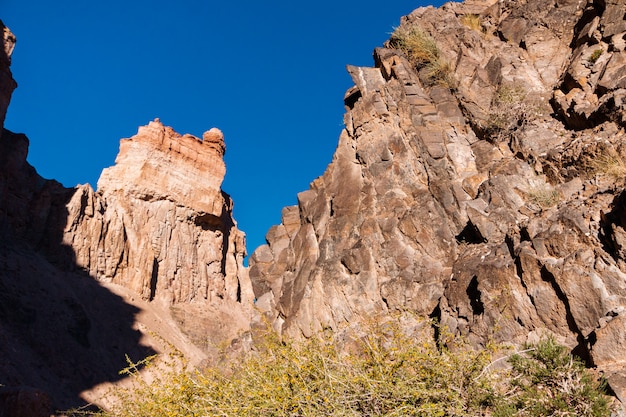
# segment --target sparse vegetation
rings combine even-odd
[[[549,208],[554,206],[560,201],[560,196],[559,191],[551,187],[546,184],[532,188],[528,194],[530,201],[538,205],[543,208]]]
[[[462,16],[461,16],[460,20],[461,24],[462,24],[468,28],[479,32],[483,32],[483,30],[480,19],[480,16],[476,14],[466,14]]]
[[[527,93],[524,88],[518,85],[502,85],[496,92],[492,101],[489,117],[484,128],[487,134],[493,142],[501,142],[514,136],[517,131],[522,130],[527,123],[537,118],[539,114],[538,106],[527,100]]]
[[[432,37],[420,28],[416,26],[409,27],[401,26],[392,33],[390,40],[390,46],[398,49],[404,52],[410,62],[415,68],[424,82],[429,85],[442,85],[453,90],[456,86],[451,65],[445,59],[441,51]]]
[[[597,48],[599,49],[594,50],[590,56],[589,55],[588,61],[593,64],[598,60],[603,53],[605,51],[601,48]]]
[[[608,398],[604,393],[604,382],[593,377],[592,373],[586,369],[581,361],[571,356],[565,347],[557,344],[551,337],[542,341],[535,346],[526,346],[525,354],[516,354],[510,357],[511,370],[510,389],[506,397],[506,405],[498,416],[608,416],[610,412]]]
[[[626,163],[620,154],[616,150],[611,147],[602,147],[599,153],[595,155],[587,161],[586,167],[587,173],[591,176],[597,175],[610,177],[611,179],[618,180],[626,178]]]
[[[133,363],[126,371],[136,382],[132,389],[117,389],[114,393],[118,400],[118,407],[95,415],[103,417],[192,416],[485,416],[609,416],[609,402],[599,381],[563,348],[550,339],[526,348],[526,352],[505,357],[511,365],[503,367],[505,360],[492,360],[499,350],[491,346],[481,350],[472,350],[460,340],[443,335],[447,343],[435,343],[430,340],[417,340],[408,336],[392,323],[375,326],[365,335],[340,342],[330,337],[324,340],[314,339],[299,343],[282,342],[270,332],[260,343],[257,350],[226,369],[211,368],[204,371],[184,372],[175,367],[148,382]]]

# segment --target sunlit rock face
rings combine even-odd
[[[346,93],[345,127],[333,159],[324,174],[298,195],[298,206],[284,208],[282,223],[267,231],[268,244],[256,249],[250,259],[250,274],[258,305],[278,330],[293,337],[308,337],[325,328],[339,329],[361,318],[408,312],[417,321],[434,318],[477,345],[493,340],[521,343],[551,332],[578,354],[607,372],[612,387],[623,400],[626,387],[621,381],[626,358],[622,345],[626,331],[626,207],[624,193],[626,67],[624,1],[593,2],[531,0],[527,1],[469,1],[419,9],[404,17],[400,28],[418,27],[434,39],[440,50],[440,63],[449,69],[448,78],[427,82],[433,67],[418,70],[391,42],[374,51],[375,67],[347,67],[356,85]]]
[[[135,291],[145,299],[162,301],[167,304],[229,300],[233,302],[251,302],[253,295],[242,263],[245,256],[245,235],[238,230],[232,216],[232,200],[220,189],[225,173],[223,158],[225,147],[222,133],[216,129],[205,132],[203,139],[188,135],[181,135],[156,120],[140,128],[136,136],[121,141],[120,150],[114,166],[104,170],[98,182],[98,191],[94,192],[89,185],[79,186],[67,206],[68,219],[63,238],[64,243],[73,248],[75,263],[100,280],[117,283]]]

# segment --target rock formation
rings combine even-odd
[[[116,283],[133,290],[147,300],[160,300],[167,305],[182,303],[224,300],[252,303],[252,290],[242,265],[245,254],[245,235],[237,229],[232,217],[232,200],[220,188],[225,172],[223,157],[225,147],[222,133],[216,128],[206,132],[202,140],[191,135],[180,135],[156,120],[141,128],[134,137],[122,140],[115,166],[104,170],[98,182],[98,192],[94,193],[89,185],[78,186],[67,206],[68,218],[62,242],[72,248],[76,264],[100,280]]]
[[[347,67],[356,85],[346,93],[345,127],[330,166],[298,198],[298,205],[283,209],[282,223],[267,232],[268,244],[257,248],[250,259],[250,274],[259,307],[279,330],[292,337],[307,337],[324,328],[339,329],[361,317],[410,311],[418,318],[434,318],[478,346],[490,339],[520,343],[549,332],[604,372],[620,400],[626,400],[626,353],[622,348],[626,336],[625,165],[626,24],[624,0],[590,1],[469,1],[447,4],[440,8],[420,8],[403,18],[399,31],[425,33],[439,47],[428,65],[416,65],[409,51],[397,49],[393,38],[374,53],[375,68]],[[445,77],[432,77],[439,70]]]
[[[618,399],[626,401],[626,273],[626,107],[626,25],[624,0],[470,0],[419,9],[407,16],[387,44],[375,50],[373,68],[347,66],[355,85],[345,94],[345,127],[333,158],[325,173],[298,195],[298,205],[282,209],[282,222],[267,232],[267,244],[253,251],[248,271],[242,266],[245,239],[232,218],[232,200],[222,191],[224,139],[215,128],[200,138],[176,133],[156,120],[122,143],[116,165],[104,171],[95,192],[88,184],[71,189],[41,178],[26,161],[28,138],[5,130],[0,138],[0,358],[1,384],[11,387],[0,391],[0,410],[39,409],[48,404],[75,405],[79,393],[114,379],[126,352],[134,359],[165,349],[149,334],[154,333],[200,361],[214,342],[235,338],[259,319],[248,307],[256,297],[256,307],[285,337],[310,337],[322,329],[338,330],[365,317],[407,313],[408,320],[434,319],[478,347],[490,340],[522,343],[549,333],[605,374]],[[0,115],[3,119],[15,83],[8,68],[15,38],[3,27],[4,48],[0,48]],[[418,33],[431,45],[425,59],[401,42],[403,36]],[[21,397],[31,405],[18,408]]]
[[[52,409],[65,409],[91,401],[107,390],[105,384],[121,380],[118,372],[127,365],[125,356],[136,362],[151,354],[179,349],[193,364],[210,359],[219,344],[233,340],[250,327],[253,292],[243,261],[245,254],[245,238],[232,217],[232,200],[220,189],[225,174],[223,134],[212,128],[200,139],[191,135],[181,135],[155,120],[131,138],[122,140],[116,165],[103,171],[96,192],[88,185],[66,188],[56,181],[42,179],[26,160],[29,143],[26,136],[4,130],[0,140],[0,359],[0,415],[49,416]],[[8,65],[15,38],[4,26],[4,48],[0,48],[0,108],[2,120],[15,85]]]
[[[11,60],[11,56],[15,45],[16,39],[10,30],[0,21],[0,29],[2,32],[2,48],[0,48],[0,127],[4,126],[4,122],[7,110],[13,90],[18,86],[12,76],[11,72],[9,68]],[[0,131],[0,137],[2,134],[1,129]]]

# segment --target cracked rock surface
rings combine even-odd
[[[268,244],[257,249],[250,259],[250,275],[258,305],[278,330],[293,337],[308,337],[324,328],[340,329],[356,319],[408,311],[418,318],[433,318],[477,345],[493,340],[523,343],[549,332],[583,358],[603,371],[620,400],[626,400],[624,339],[626,334],[626,227],[625,160],[626,26],[624,1],[468,1],[418,9],[403,18],[401,28],[418,27],[433,38],[452,71],[454,86],[428,82],[402,51],[392,48],[392,42],[374,51],[374,67],[347,67],[356,85],[346,93],[345,128],[327,171],[298,196],[298,205],[283,209],[282,223],[268,230]],[[468,16],[480,25],[466,24]]]

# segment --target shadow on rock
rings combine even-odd
[[[51,410],[62,410],[85,405],[80,393],[102,383],[120,380],[119,371],[127,365],[126,356],[135,362],[156,352],[141,343],[141,333],[133,327],[139,310],[105,288],[75,264],[71,248],[62,244],[62,236],[67,220],[66,204],[75,192],[54,181],[43,180],[26,161],[28,138],[5,130],[0,140],[0,415],[27,416],[49,415]]]

